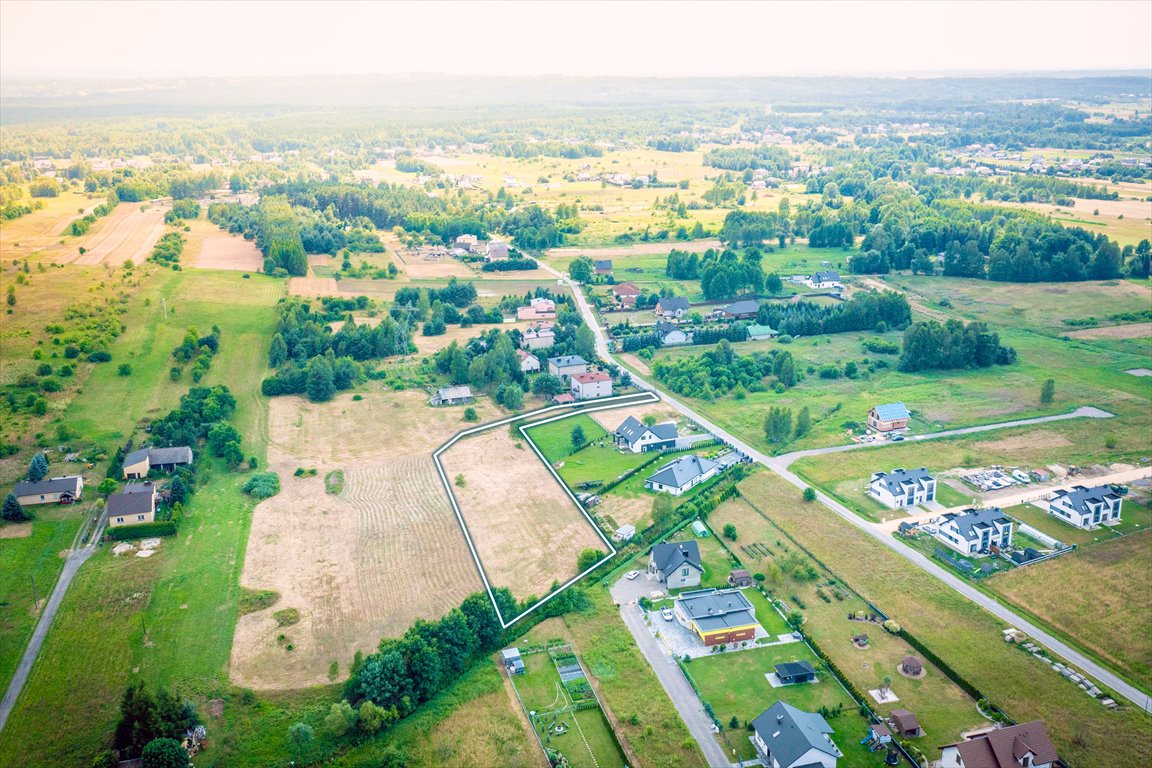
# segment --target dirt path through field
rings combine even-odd
[[[1072,332],[1066,335],[1074,338],[1091,339],[1127,339],[1152,337],[1152,322],[1096,327]]]

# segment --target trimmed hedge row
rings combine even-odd
[[[123,541],[154,537],[175,535],[177,528],[175,521],[158,521],[156,522],[110,528],[106,532],[106,538],[115,541]]]

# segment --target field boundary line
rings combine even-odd
[[[573,408],[568,405],[547,406],[527,413],[516,415],[460,431],[433,452],[432,457],[442,484],[462,531],[471,555],[502,628],[506,629],[547,603],[616,555],[618,551],[532,441],[523,431],[526,427],[520,427],[520,431],[534,452],[610,551],[607,555],[510,620],[505,619],[495,598],[495,594],[440,458],[442,454],[463,438],[511,423],[564,409],[570,409],[555,418],[537,422],[529,426],[534,426],[573,415],[634,405],[659,402],[659,398],[651,392],[642,392],[636,394],[622,395],[595,401],[602,404],[592,408]]]

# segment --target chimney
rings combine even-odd
[[[783,714],[778,714],[776,719],[778,723],[782,722],[783,718]]]

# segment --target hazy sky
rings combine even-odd
[[[914,2],[521,2],[115,2],[67,2],[0,0],[0,76],[138,77],[435,72],[496,75],[754,75],[843,73],[880,74],[1004,70],[1152,69],[1152,1]]]

